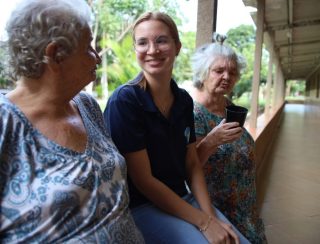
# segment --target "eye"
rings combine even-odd
[[[220,74],[222,74],[224,71],[224,69],[218,68],[217,69],[213,69],[213,72]]]
[[[135,44],[135,45],[139,46],[143,46],[148,45],[148,44],[147,40],[143,39],[140,39],[136,41]]]
[[[159,37],[155,40],[156,44],[167,44],[169,42],[169,38],[167,37]]]

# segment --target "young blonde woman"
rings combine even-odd
[[[108,128],[113,140],[127,161],[129,181],[130,207],[136,223],[144,236],[146,243],[198,243],[231,243],[232,241],[244,243],[249,243],[224,217],[220,212],[212,207],[205,183],[202,169],[196,152],[193,112],[193,101],[187,92],[179,88],[171,76],[175,59],[181,48],[181,44],[176,26],[172,19],[166,14],[158,12],[149,12],[144,14],[138,19],[133,28],[134,45],[137,59],[142,71],[137,77],[115,90],[108,102],[107,107],[104,113]],[[189,185],[192,193],[188,193],[185,183]]]

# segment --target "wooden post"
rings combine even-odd
[[[260,80],[261,58],[262,54],[263,34],[264,16],[265,4],[265,0],[257,0],[257,23],[256,28],[257,26],[256,35],[256,39],[255,44],[256,42],[255,50],[254,69],[252,87],[252,98],[251,107],[250,124],[249,124],[251,128],[256,128],[257,126],[258,109],[259,89]]]
[[[273,70],[274,54],[273,50],[269,50],[269,55],[268,72],[267,78],[266,91],[265,108],[265,113],[268,115],[271,109],[271,90],[273,79]]]
[[[198,0],[197,22],[196,41],[196,47],[198,47],[206,43],[211,43],[212,41],[212,37],[213,33],[216,29],[217,7],[218,0]]]

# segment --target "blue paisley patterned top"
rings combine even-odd
[[[220,145],[216,153],[210,156],[204,167],[206,180],[210,196],[213,203],[235,226],[235,227],[253,243],[266,243],[264,228],[262,221],[259,217],[256,207],[255,165],[254,158],[254,141],[250,134],[244,128],[244,132],[241,138],[231,143]],[[202,137],[206,135],[217,125],[221,122],[223,118],[210,112],[202,105],[195,102],[194,105],[195,125],[196,137]]]
[[[99,107],[94,99],[82,92],[74,98],[87,131],[88,142],[84,153],[79,153],[59,145],[47,138],[35,129],[18,107],[13,104],[5,97],[0,94],[0,200],[1,204],[0,213],[0,240],[6,243],[102,243],[144,243],[141,234],[137,230],[132,218],[128,211],[128,196],[126,178],[126,167],[124,159],[119,153],[104,128],[102,115]]]

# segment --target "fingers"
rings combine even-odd
[[[224,242],[227,244],[231,244],[231,242],[230,238],[226,238],[228,239]]]
[[[226,118],[222,119],[218,126],[222,125],[226,123],[226,119],[224,119]]]
[[[222,137],[222,141],[225,143],[229,143],[234,141],[240,138],[243,132],[243,129],[240,127],[236,127],[234,128],[227,129],[222,133],[224,134],[220,137]]]
[[[225,229],[235,242],[237,244],[239,244],[240,240],[239,242],[239,237],[237,235],[234,231],[231,225],[230,224],[222,223],[222,225]]]
[[[225,223],[218,219],[213,218],[211,222],[210,223],[209,228],[204,232],[203,233],[207,239],[210,243],[219,244],[231,244],[234,238],[229,234],[229,231],[228,231],[226,226],[223,226]]]
[[[238,128],[239,127],[239,123],[237,122],[227,122],[229,123],[225,123],[226,128],[233,128],[237,127]]]

